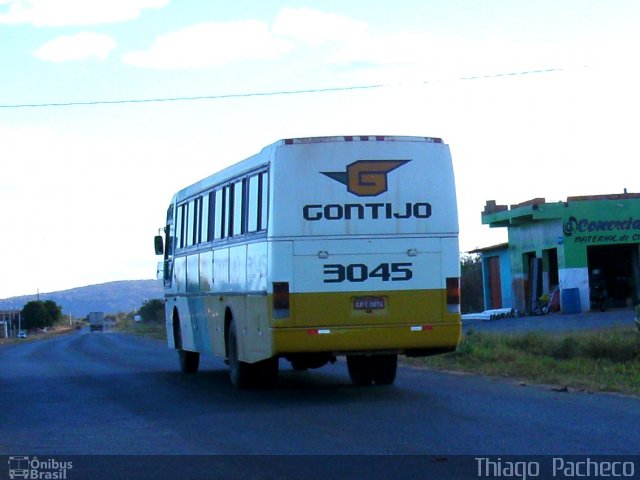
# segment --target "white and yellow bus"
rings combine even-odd
[[[239,388],[276,383],[280,357],[290,361],[294,370],[314,369],[345,355],[351,380],[356,385],[391,384],[395,380],[398,354],[424,356],[453,351],[460,339],[458,223],[453,169],[448,146],[437,138],[385,136],[346,136],[279,140],[257,154],[176,193],[168,209],[164,237],[156,237],[156,254],[164,254],[163,268],[168,347],[177,349],[183,372],[196,372],[200,353],[227,359],[232,384]]]

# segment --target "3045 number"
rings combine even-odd
[[[345,281],[354,282],[364,282],[370,279],[379,279],[382,281],[408,281],[413,277],[413,273],[411,269],[413,263],[382,263],[371,270],[366,264],[351,264],[347,265],[335,264],[324,264],[324,283],[340,283]]]

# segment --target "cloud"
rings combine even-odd
[[[59,37],[46,43],[35,52],[35,56],[45,61],[58,62],[62,62],[84,60],[91,58],[105,59],[116,46],[115,40],[107,35],[88,32],[84,32],[73,35]]]
[[[264,22],[253,20],[221,23],[210,22],[192,26],[158,37],[149,50],[128,53],[123,56],[123,61],[132,66],[157,69],[184,69],[223,65],[234,61],[250,59],[272,59],[291,50],[292,45],[273,36]]]
[[[563,42],[541,39],[525,41],[517,41],[497,35],[491,35],[472,40],[459,35],[444,35],[423,31],[374,29],[366,23],[353,18],[308,8],[283,8],[273,22],[273,32],[277,35],[318,50],[327,65],[350,68],[355,75],[367,74],[385,80],[392,79],[420,78],[437,80],[477,75],[486,75],[543,69],[581,66],[589,63],[601,45],[581,42]],[[620,51],[618,47],[609,50]]]
[[[273,30],[275,34],[288,37],[314,46],[318,46],[332,41],[347,42],[352,42],[367,36],[368,26],[366,22],[359,21],[343,16],[307,8],[285,8],[280,11],[273,24]]]
[[[455,38],[439,36],[419,31],[391,31],[385,32],[375,31],[365,22],[344,16],[307,8],[283,8],[273,22],[273,33],[291,39],[314,48],[326,46],[324,61],[329,65],[374,69],[379,73],[381,68],[401,68],[400,76],[406,76],[407,69],[431,72],[447,72],[467,55],[464,46]]]
[[[450,53],[458,48],[457,42],[452,39],[448,39],[421,32],[396,32],[377,36],[372,35],[358,39],[344,46],[328,58],[327,62],[331,64],[341,64],[364,63],[379,65],[404,65],[421,64],[427,62],[446,62],[455,61],[455,57],[449,60]]]
[[[55,27],[75,25],[94,25],[121,22],[138,18],[143,10],[149,8],[161,8],[167,5],[171,0],[0,0],[0,24],[30,24],[40,27]]]

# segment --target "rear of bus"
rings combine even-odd
[[[288,358],[297,370],[316,367],[345,354],[351,377],[355,384],[393,383],[398,355],[425,356],[455,350],[460,338],[458,221],[453,170],[448,146],[437,138],[372,136],[368,137],[335,137],[285,140],[277,148],[271,165],[270,250],[269,278],[271,283],[273,354]]]

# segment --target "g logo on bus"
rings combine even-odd
[[[360,160],[348,165],[346,172],[319,172],[324,175],[347,186],[347,190],[351,193],[358,196],[377,196],[387,191],[388,187],[387,174],[393,170],[409,162],[411,160]]]

